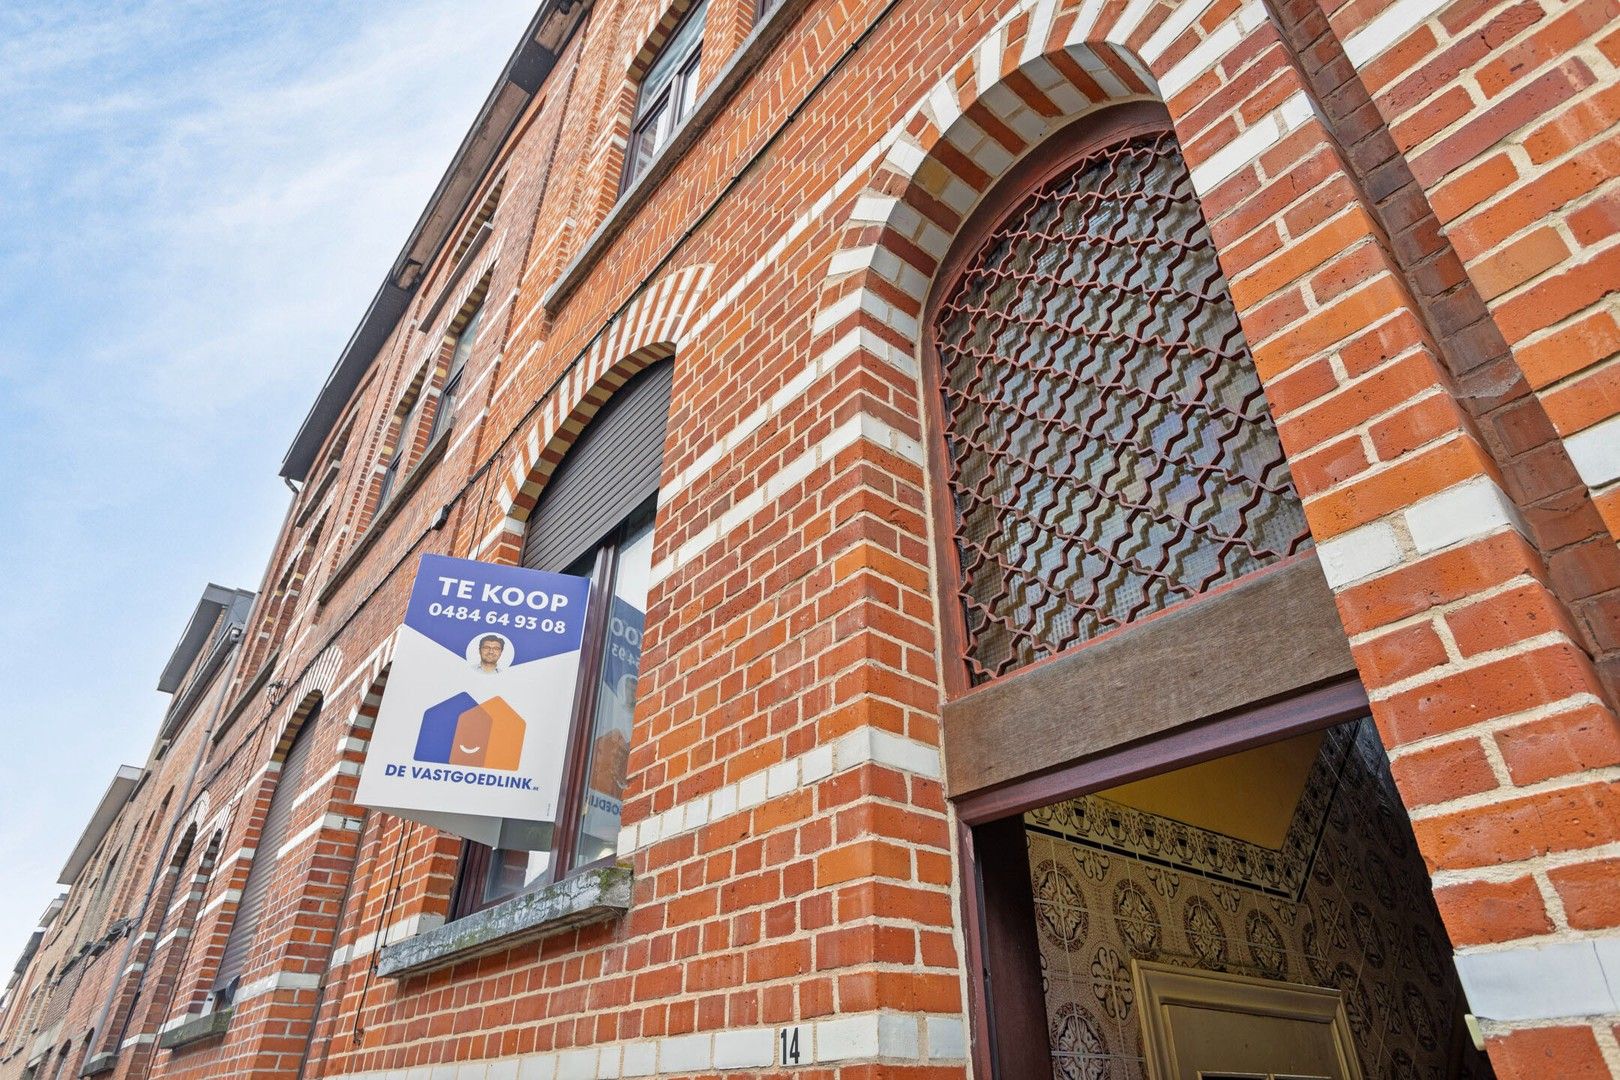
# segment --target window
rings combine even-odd
[[[697,0],[671,35],[642,80],[633,119],[623,185],[626,189],[642,174],[691,111],[696,102],[707,0]]]
[[[385,466],[376,502],[378,512],[386,506],[389,497],[407,463],[409,451],[414,443],[413,436],[421,406],[426,396],[426,376],[407,404],[402,403],[394,447]]]
[[[428,435],[427,443],[430,447],[441,431],[448,427],[453,418],[455,406],[465,366],[477,334],[482,315],[483,308],[481,304],[466,320],[455,340],[452,356]]]
[[[289,833],[295,800],[302,791],[314,740],[312,734],[319,718],[320,705],[317,701],[297,732],[283,760],[260,831],[253,858],[223,951],[208,1004],[208,1011],[229,1004],[233,997],[261,921],[265,913],[281,847],[285,844]]]
[[[989,201],[991,227],[977,232],[949,260],[937,308],[931,316],[947,496],[954,519],[962,643],[971,681],[986,682],[1240,577],[1310,546],[1303,512],[1185,164],[1163,114],[1126,106],[1095,123],[1092,139],[1062,159],[1034,159]]]
[[[782,0],[758,0],[756,15],[756,22],[761,21],[765,18],[778,7],[781,6]]]
[[[522,555],[523,566],[591,577],[593,590],[585,624],[582,661],[555,829],[541,830],[529,823],[507,822],[500,849],[466,843],[452,914],[464,915],[614,855],[618,838],[652,564],[653,524],[674,364],[666,360],[639,374],[621,388],[582,433],[545,488],[531,517]]]

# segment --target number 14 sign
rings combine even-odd
[[[797,1026],[781,1028],[778,1034],[778,1046],[780,1063],[785,1066],[802,1064],[803,1052],[801,1048],[801,1028]]]

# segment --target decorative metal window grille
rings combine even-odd
[[[1097,148],[1015,205],[964,264],[934,316],[950,499],[954,502],[967,666],[974,684],[1007,673],[1244,575],[1311,545],[1302,511],[1184,161],[1170,131],[1135,135]]]

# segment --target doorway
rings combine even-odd
[[[1063,1080],[1212,1080],[1219,1078],[1485,1078],[1493,1074],[1466,1031],[1464,1002],[1421,858],[1372,720],[1361,717],[1033,808],[1021,815],[1040,988],[1052,1075]]]

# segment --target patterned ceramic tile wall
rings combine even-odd
[[[1340,988],[1368,1080],[1490,1076],[1462,1032],[1460,1001],[1443,929],[1381,746],[1369,720],[1336,728],[1325,741],[1281,853],[1091,797],[1035,812],[1026,819],[1055,1070],[1058,1080],[1135,1080],[1147,1076],[1129,967],[1134,958]]]

